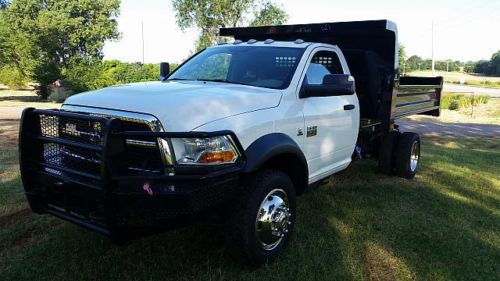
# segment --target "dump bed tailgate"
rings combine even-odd
[[[391,114],[393,119],[416,114],[439,116],[439,109],[443,84],[443,77],[401,77],[396,83],[394,88],[392,110]]]

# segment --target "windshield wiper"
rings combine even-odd
[[[223,79],[192,79],[176,78],[172,78],[165,81],[192,81],[211,82],[217,82],[224,83],[242,85],[253,86],[255,85],[243,83],[239,82],[231,81]]]
[[[178,78],[171,78],[164,81],[179,81],[194,80],[192,79]]]
[[[229,81],[224,79],[196,79],[195,81],[211,82],[216,82],[229,83],[233,83]]]
[[[255,85],[244,83],[233,81],[231,81],[223,79],[196,79],[195,81],[212,82],[218,82],[231,84],[244,85],[249,86],[253,86]]]

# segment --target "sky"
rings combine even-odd
[[[400,42],[405,46],[407,55],[418,55],[425,58],[430,58],[432,53],[432,27],[434,22],[434,58],[440,60],[448,59],[464,61],[486,59],[490,59],[491,55],[500,49],[500,0],[342,0],[274,0],[290,15],[287,24],[296,24],[377,19],[388,19],[394,21],[398,26]],[[144,58],[146,63],[158,63],[162,61],[178,63],[189,57],[194,51],[194,45],[198,34],[196,29],[189,29],[183,32],[176,26],[175,15],[170,0],[122,0],[121,12],[118,18],[119,29],[122,34],[121,39],[115,42],[105,42],[105,59],[117,59],[130,62],[142,61],[142,37],[141,26],[144,25]]]

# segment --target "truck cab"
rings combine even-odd
[[[115,86],[69,97],[59,110],[25,109],[20,132],[20,156],[21,174],[27,198],[33,211],[40,214],[50,214],[115,239],[128,239],[138,233],[150,233],[151,229],[169,228],[190,219],[203,219],[209,214],[221,210],[228,226],[228,236],[241,256],[250,263],[260,265],[276,257],[289,241],[296,218],[296,197],[335,173],[347,168],[354,159],[377,159],[381,173],[393,174],[410,179],[416,174],[420,157],[420,139],[417,134],[399,132],[394,120],[412,114],[439,114],[442,78],[397,78],[397,30],[391,21],[376,21],[222,29],[220,35],[233,37],[235,41],[208,48],[196,54],[169,74],[163,64],[160,81]]]
[[[264,136],[272,134],[279,134],[293,141],[303,153],[308,167],[307,183],[311,184],[337,171],[344,169],[349,165],[358,134],[359,118],[359,105],[354,90],[354,79],[349,73],[349,68],[340,49],[336,46],[328,44],[284,41],[276,42],[268,40],[257,42],[238,42],[212,47],[179,68],[180,70],[173,73],[164,81],[178,83],[191,83],[202,80],[204,84],[214,83],[224,87],[233,87],[235,93],[237,85],[242,85],[244,93],[239,95],[245,100],[249,99],[263,105],[265,100],[273,96],[273,101],[263,108],[255,109],[247,108],[249,112],[215,120],[192,129],[194,130],[213,131],[223,128],[233,131],[238,135],[243,147],[247,147]],[[324,76],[344,80],[343,88],[333,89],[325,93],[321,92]],[[224,96],[219,109],[236,107],[244,101],[230,101]],[[251,97],[246,93],[257,89],[266,91]],[[202,69],[211,69],[208,73]]]

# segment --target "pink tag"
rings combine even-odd
[[[149,182],[145,182],[143,186],[143,190],[146,191],[151,197],[153,194],[153,192],[150,186]]]

